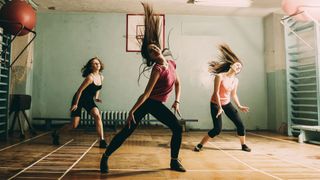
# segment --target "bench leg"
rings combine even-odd
[[[300,133],[298,137],[298,142],[300,143],[304,143],[302,142],[306,141],[306,135],[304,130],[300,130]]]
[[[51,120],[45,120],[46,128],[48,130],[52,129],[51,128]]]
[[[182,131],[185,132],[187,131],[186,124],[186,122],[184,121],[180,121],[180,125],[182,126]]]

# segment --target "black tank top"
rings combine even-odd
[[[100,90],[102,87],[102,85],[98,85],[100,86],[94,84],[94,82],[91,83],[91,84],[86,87],[83,91],[81,96],[80,99],[84,98],[87,99],[87,98],[89,99],[93,99],[93,98],[96,94],[96,92]]]
[[[86,87],[83,91],[81,95],[80,100],[82,100],[89,101],[94,99],[92,98],[96,95],[97,91],[99,91],[102,87],[102,85],[98,85],[94,84],[94,81]],[[102,77],[100,74],[101,82],[102,84]],[[75,93],[73,100],[74,100],[76,95]]]

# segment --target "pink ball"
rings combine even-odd
[[[282,3],[282,8],[287,15],[292,15],[292,14],[304,11],[305,12],[298,15],[292,17],[299,21],[307,21],[311,19],[305,14],[309,14],[312,17],[317,20],[320,20],[320,1],[316,0],[283,0]]]
[[[34,10],[31,5],[30,5],[24,0],[13,0],[3,5],[3,6],[0,11],[0,15],[1,19],[6,20],[11,22],[20,23],[25,27],[31,30],[33,29],[36,23],[36,14]],[[19,31],[21,26],[18,24],[12,24],[2,23],[2,25],[5,29],[9,31],[10,34],[15,34]],[[19,35],[20,36],[27,34],[29,31],[25,29],[23,29]]]

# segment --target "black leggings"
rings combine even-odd
[[[242,122],[238,112],[234,107],[231,102],[227,104],[222,106],[223,109],[228,118],[234,123],[237,128],[237,134],[240,136],[244,136],[245,134],[245,128]],[[218,110],[218,105],[211,103],[211,114],[214,126],[214,128],[208,132],[208,135],[212,138],[220,134],[220,133],[222,129],[222,118],[220,114],[217,119],[216,117]]]
[[[182,128],[178,121],[176,117],[162,102],[150,99],[147,99],[135,112],[134,114],[135,120],[137,124],[135,124],[132,120],[130,128],[129,128],[127,123],[124,128],[117,134],[115,136],[110,143],[105,153],[108,157],[109,156],[122,145],[122,144],[133,132],[136,128],[143,117],[148,113],[152,115],[161,122],[170,128],[172,132],[171,143],[171,158],[178,158],[178,156],[180,148],[182,136]]]

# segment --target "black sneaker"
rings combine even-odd
[[[194,147],[194,151],[197,152],[198,152],[202,149],[202,145],[200,144],[198,144],[198,145]]]
[[[186,169],[183,167],[178,159],[171,159],[170,167],[171,169],[172,170],[180,172],[186,172]]]
[[[242,145],[242,150],[247,152],[251,152],[251,149],[245,144]]]
[[[59,138],[59,136],[57,132],[55,131],[53,131],[51,135],[52,137],[52,144],[55,145],[60,145]]]
[[[109,170],[108,165],[108,158],[105,153],[103,153],[100,163],[100,172],[103,173],[108,173]]]
[[[99,148],[107,148],[108,145],[106,141],[104,140],[100,140],[99,144]]]

